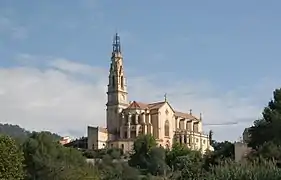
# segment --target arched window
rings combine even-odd
[[[165,122],[164,133],[164,134],[167,138],[169,135],[169,128],[170,130],[169,126],[169,122],[167,119]]]

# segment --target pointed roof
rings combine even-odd
[[[180,112],[179,111],[175,111],[168,102],[163,101],[151,103],[145,103],[134,101],[129,104],[129,106],[125,109],[131,109],[146,110],[144,109],[155,110],[160,109],[166,102],[174,112],[175,114],[175,116],[183,118],[195,120],[194,119],[200,120],[199,119],[192,115],[192,114]]]
[[[180,111],[175,111],[175,116],[176,116],[188,119],[197,119],[197,118],[188,113],[178,112]]]
[[[132,102],[131,102],[129,106],[125,109],[139,109],[143,110],[148,109],[152,110],[153,109],[158,109],[164,105],[165,103],[166,102],[162,102],[148,103],[150,104],[139,102],[134,101]]]
[[[134,101],[125,109],[145,109],[147,105],[145,104]]]
[[[148,108],[151,109],[158,109],[162,107],[166,102],[154,102],[156,103],[152,103],[148,104]]]

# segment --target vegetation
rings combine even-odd
[[[190,150],[186,146],[175,143],[171,149],[167,150],[157,146],[154,137],[147,135],[139,136],[134,143],[133,150],[128,158],[124,158],[123,152],[118,149],[105,149],[97,151],[91,151],[87,150],[81,151],[71,147],[66,147],[59,144],[58,141],[59,136],[49,132],[29,132],[22,129],[18,126],[8,125],[0,125],[0,134],[5,134],[0,136],[0,179],[4,179],[44,180],[84,180],[88,179],[111,180],[162,180],[166,179],[175,180],[202,180],[206,179],[211,180],[274,180],[281,179],[281,101],[281,89],[276,89],[273,94],[273,98],[264,109],[262,118],[255,121],[253,126],[248,128],[249,137],[248,144],[254,149],[243,162],[234,162],[234,145],[230,142],[217,142],[212,139],[212,144],[214,148],[214,152],[208,152],[204,155],[197,151]],[[95,159],[94,164],[86,162],[86,158]],[[19,137],[21,143],[16,143]]]
[[[0,179],[5,179],[10,180],[8,179],[18,180],[23,179],[23,174],[24,176],[23,169],[23,155],[22,153],[17,146],[14,140],[8,136],[4,135],[0,135]]]

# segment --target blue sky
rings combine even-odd
[[[41,69],[43,64],[54,60],[63,59],[69,62],[91,67],[97,67],[107,71],[110,59],[112,37],[116,31],[120,33],[126,70],[128,77],[129,86],[136,82],[132,82],[134,78],[153,77],[153,84],[159,91],[150,98],[156,99],[168,89],[178,95],[189,91],[185,85],[203,87],[192,91],[201,92],[192,98],[192,102],[179,103],[176,97],[171,97],[171,101],[177,106],[189,109],[195,101],[201,101],[196,106],[198,110],[206,104],[203,100],[198,100],[208,95],[208,98],[217,98],[223,103],[222,95],[228,96],[235,94],[236,99],[247,99],[252,102],[248,105],[257,108],[250,117],[255,118],[269,99],[273,90],[279,86],[281,73],[279,69],[281,65],[279,48],[281,44],[281,14],[280,10],[281,2],[277,1],[246,0],[227,1],[223,0],[211,1],[196,1],[180,0],[172,2],[167,0],[149,1],[135,1],[83,0],[79,1],[57,0],[42,1],[0,0],[0,66],[3,71],[13,70],[21,66],[31,69]],[[225,113],[225,109],[218,108],[215,113],[206,107],[206,116],[224,111],[218,121],[225,118],[230,119],[237,115],[236,120],[243,119],[244,115],[239,116],[238,112],[230,115]],[[147,93],[141,94],[137,88],[131,87],[134,98],[146,99]],[[36,59],[37,65],[33,63],[23,63],[23,57]],[[235,139],[241,132],[241,128],[228,139]],[[236,102],[235,105],[242,109],[244,106]],[[177,89],[171,88],[177,84]],[[8,114],[4,119],[10,119]],[[175,90],[182,89],[180,93]],[[53,129],[60,132],[60,129]],[[86,122],[80,126],[85,126]],[[221,132],[221,137],[225,134]]]

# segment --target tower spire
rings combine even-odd
[[[113,40],[113,52],[116,53],[121,53],[121,49],[120,36],[119,37],[118,33],[116,33]]]

